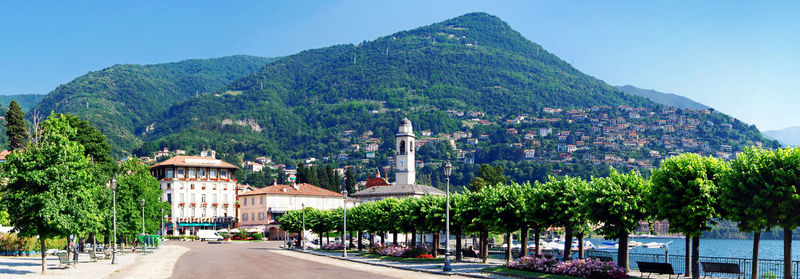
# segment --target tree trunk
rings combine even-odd
[[[523,226],[523,227],[520,232],[521,242],[521,254],[519,254],[523,257],[528,256],[528,248],[527,250],[528,244],[528,236],[529,230],[527,226]]]
[[[457,232],[456,235],[457,239],[456,242],[456,246],[455,257],[456,261],[461,261],[462,259],[462,234],[461,232]]]
[[[618,257],[617,262],[619,266],[626,269],[626,270],[630,270],[628,243],[629,243],[629,236],[626,232],[625,234],[621,235],[619,239],[618,250]]]
[[[68,235],[66,238],[67,239],[66,244],[67,242],[66,246],[65,251],[66,249],[66,258],[69,259],[70,259],[71,249],[70,250],[71,243],[71,241]]]
[[[358,245],[358,250],[359,252],[363,251],[363,242],[362,244],[363,237],[363,233],[362,231],[358,231],[358,242],[357,247]]]
[[[375,235],[374,233],[371,233],[369,235],[370,237],[369,246],[370,251],[374,245],[374,241]]]
[[[41,257],[41,271],[42,275],[46,275],[47,264],[46,263],[46,255],[45,251],[47,250],[45,244],[45,239],[44,237],[40,237]]]
[[[583,259],[584,257],[584,233],[582,232],[577,233],[578,243],[579,255],[578,253],[579,259]]]
[[[398,235],[397,231],[394,231],[393,234],[393,242],[394,240],[393,245],[395,246],[399,246],[398,243]]]
[[[383,246],[387,245],[385,243],[386,234],[385,232],[381,232],[380,234],[381,238],[381,245]]]
[[[539,256],[541,255],[541,250],[540,241],[541,235],[539,230],[538,227],[534,233],[535,249],[534,255],[538,257]]]
[[[754,233],[753,240],[753,248],[752,265],[751,269],[752,271],[751,275],[751,279],[758,279],[758,270],[759,248],[759,244],[761,232],[760,230]]]
[[[330,241],[330,232],[326,232],[326,243],[328,243],[329,245]],[[320,245],[322,246],[321,243]]]
[[[505,240],[507,245],[507,249],[505,255],[507,264],[510,263],[510,262],[512,258],[512,248],[513,244],[512,241],[511,232],[507,232],[506,234],[506,238]]]
[[[565,233],[563,257],[564,260],[570,260],[571,258],[571,245],[573,234],[573,228],[571,227],[566,227],[565,229]]]
[[[438,255],[438,251],[440,244],[440,232],[434,232],[432,235],[433,239],[432,240],[432,250],[431,252],[433,257],[436,258]]]
[[[416,247],[416,240],[417,238],[416,231],[411,231],[411,241],[409,246],[413,248],[414,247]]]
[[[692,274],[692,278],[695,279],[699,279],[700,275],[699,260],[699,243],[700,239],[699,236],[695,236],[692,240]]]
[[[686,253],[685,258],[685,277],[687,277],[691,276],[692,272],[691,263],[691,239],[689,236],[685,236],[685,249]]]
[[[488,261],[488,231],[485,230],[480,232],[480,245],[481,243],[480,252],[482,260],[482,261],[485,265]]]
[[[784,237],[783,235],[784,241],[784,279],[792,279],[792,231],[788,226],[784,228]]]

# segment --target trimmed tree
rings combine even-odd
[[[486,187],[486,202],[491,205],[494,221],[492,225],[493,231],[502,232],[506,234],[506,241],[507,245],[506,254],[507,263],[509,263],[512,257],[512,244],[511,234],[515,231],[524,227],[527,231],[527,227],[524,220],[527,205],[525,192],[529,185],[523,185],[512,183],[511,185],[505,186],[498,185]]]
[[[9,150],[14,150],[24,148],[27,140],[29,136],[26,124],[24,118],[24,114],[19,104],[14,100],[12,100],[9,105],[9,109],[6,114],[5,118],[7,122],[6,126],[7,128],[6,133],[8,137]]]
[[[651,178],[652,183],[650,199],[653,206],[653,215],[658,219],[668,219],[670,226],[670,231],[683,233],[687,238],[692,238],[691,264],[686,266],[691,268],[692,278],[698,279],[700,275],[699,270],[699,239],[705,231],[711,230],[710,226],[719,215],[717,198],[719,194],[717,185],[723,174],[727,169],[726,163],[720,159],[711,157],[705,157],[691,153],[687,153],[668,158],[662,161],[657,169],[653,170]]]
[[[646,219],[647,213],[645,204],[649,187],[649,181],[645,179],[637,172],[632,171],[627,174],[621,174],[615,169],[611,167],[609,177],[605,178],[592,178],[591,186],[585,193],[583,200],[588,219],[599,225],[598,232],[608,238],[619,239],[618,257],[617,264],[629,271],[630,267],[628,253],[628,237],[639,225],[638,221]]]
[[[541,255],[540,235],[543,230],[551,225],[551,220],[547,214],[549,214],[549,201],[543,198],[542,190],[544,186],[537,181],[534,185],[525,191],[526,196],[525,200],[527,204],[524,217],[524,221],[534,233],[534,241],[535,249],[534,254],[538,256]]]
[[[548,201],[546,216],[550,216],[550,223],[555,226],[563,227],[565,229],[564,252],[563,259],[571,259],[571,246],[574,230],[580,226],[585,226],[585,218],[581,201],[582,194],[588,186],[587,182],[581,178],[568,176],[561,179],[551,176],[541,189],[542,199]]]

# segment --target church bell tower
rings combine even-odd
[[[401,121],[396,138],[396,148],[397,152],[396,161],[396,185],[415,184],[415,137],[413,130],[412,123],[406,117]]]

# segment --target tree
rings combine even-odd
[[[527,204],[525,213],[523,217],[525,222],[534,232],[535,255],[541,255],[540,239],[540,235],[543,230],[551,225],[552,221],[547,214],[549,214],[549,201],[544,198],[543,190],[544,185],[536,181],[535,184],[524,192],[526,197],[525,200]]]
[[[481,164],[476,174],[476,176],[470,183],[470,189],[474,191],[478,191],[484,187],[488,185],[507,184],[508,178],[504,174],[504,169],[500,166],[493,167],[487,164]]]
[[[719,193],[717,185],[723,174],[727,169],[725,162],[717,158],[701,156],[697,154],[688,153],[668,158],[662,161],[657,169],[653,170],[651,178],[652,185],[650,199],[654,216],[661,220],[665,219],[669,221],[671,232],[679,232],[692,239],[691,265],[692,277],[695,279],[699,278],[699,239],[703,232],[711,229],[710,225],[719,214],[717,199]]]
[[[355,172],[354,167],[348,167],[346,172],[345,175],[346,190],[350,193],[355,193],[356,191],[356,185],[358,182],[355,177]]]
[[[162,220],[161,209],[163,209],[165,215],[169,213],[171,208],[169,204],[161,201],[161,190],[158,182],[150,173],[150,168],[138,159],[130,158],[123,163],[120,167],[120,173],[116,178],[118,182],[117,191],[117,230],[120,235],[127,237],[134,237],[142,232],[142,207],[141,200],[145,199],[144,212],[145,216],[144,221],[145,232],[150,234],[154,233],[159,229]]]
[[[460,215],[469,225],[466,230],[479,233],[480,237],[480,256],[485,264],[488,260],[488,236],[490,230],[494,223],[495,219],[493,205],[487,201],[488,190],[484,188],[478,191],[469,191],[465,192],[466,200],[465,204],[466,206],[458,209]]]
[[[511,260],[512,241],[511,234],[515,231],[519,229],[527,231],[529,226],[524,222],[528,204],[525,199],[528,197],[525,193],[530,188],[530,184],[521,184],[512,183],[511,185],[487,187],[487,203],[493,204],[495,220],[493,225],[494,231],[498,231],[506,233],[506,241],[508,245],[506,253],[507,263]],[[527,233],[526,231],[524,237],[527,238]],[[527,246],[521,249],[527,249]]]
[[[606,238],[619,239],[618,257],[617,262],[619,266],[628,270],[630,269],[628,253],[628,237],[639,225],[638,221],[646,219],[647,213],[645,204],[650,183],[637,172],[633,171],[627,174],[621,174],[615,169],[611,167],[609,177],[605,178],[592,178],[591,186],[584,194],[584,205],[587,218],[600,226],[597,233],[603,234]]]
[[[564,252],[564,259],[571,259],[571,246],[573,234],[576,228],[585,225],[585,218],[583,211],[581,200],[583,193],[588,186],[587,182],[580,178],[572,178],[567,176],[562,179],[554,177],[550,177],[548,182],[544,183],[541,190],[542,199],[547,201],[547,212],[546,216],[550,216],[550,223],[555,226],[563,227],[565,229]]]
[[[26,124],[24,118],[24,114],[19,104],[14,100],[12,100],[9,105],[9,109],[6,114],[5,118],[7,122],[6,125],[7,129],[6,133],[8,137],[9,149],[14,150],[24,148],[26,144],[26,140],[29,136]]]
[[[5,198],[0,202],[8,211],[12,226],[18,231],[20,236],[38,236],[41,247],[45,247],[46,238],[65,237],[72,233],[82,232],[89,228],[98,228],[102,222],[102,209],[98,204],[97,193],[102,191],[104,182],[99,179],[92,170],[91,162],[84,154],[84,147],[79,143],[68,139],[77,133],[63,117],[50,116],[40,130],[34,131],[36,140],[31,142],[22,150],[11,153],[4,165],[5,177],[8,181],[5,190]],[[46,260],[43,252],[42,257],[42,274],[46,273]]]
[[[90,122],[83,120],[76,116],[67,114],[56,114],[57,117],[63,117],[66,122],[72,127],[76,129],[75,136],[68,138],[73,141],[76,141],[84,146],[85,155],[91,159],[95,164],[100,166],[103,170],[103,171],[112,173],[115,167],[115,163],[111,155],[111,145],[106,141],[106,137],[99,130],[92,126]]]

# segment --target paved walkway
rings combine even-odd
[[[172,266],[179,256],[174,254],[184,248],[172,245],[162,245],[162,247],[156,250],[153,254],[144,256],[137,254],[127,253],[125,254],[117,253],[117,264],[112,265],[110,260],[101,260],[91,263],[88,253],[80,254],[77,266],[63,269],[59,267],[59,263],[56,256],[47,256],[47,275],[41,275],[41,257],[0,257],[0,278],[82,278],[122,278],[164,278],[169,277],[169,274],[164,275],[160,273],[163,270],[171,273],[171,269],[160,269],[153,273],[141,276],[130,277],[128,276],[114,276],[120,272],[125,273],[131,268],[135,268],[142,262],[154,261],[155,260],[164,261],[163,266],[167,265]],[[170,257],[175,258],[170,261]]]

